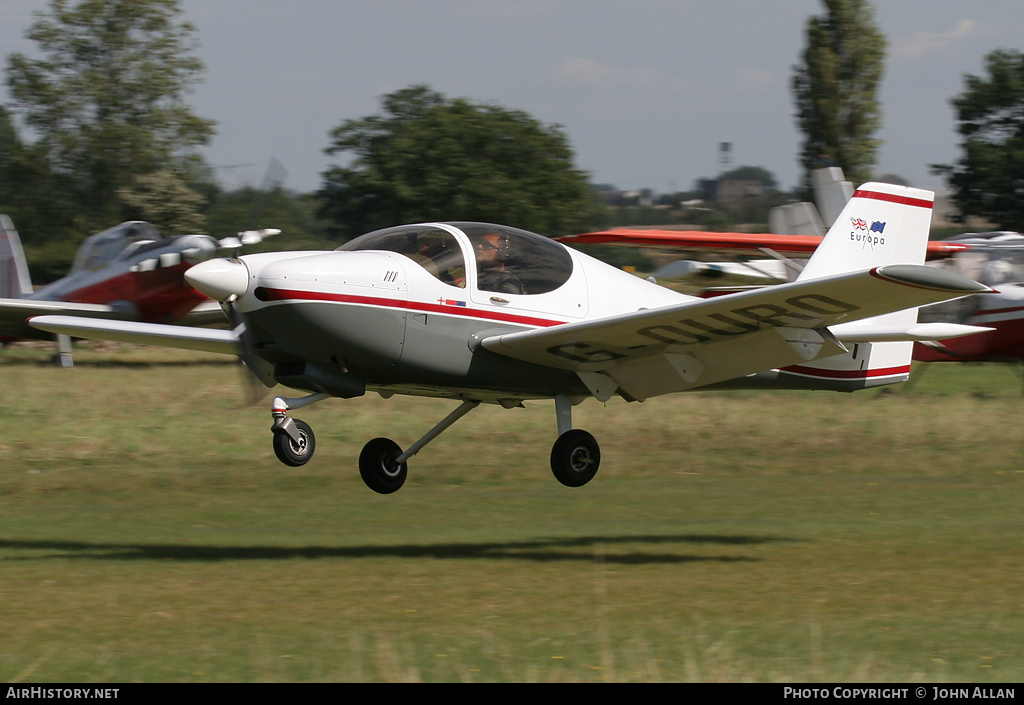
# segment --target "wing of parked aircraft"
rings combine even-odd
[[[743,256],[763,256],[769,251],[791,257],[808,258],[824,238],[814,235],[791,235],[766,233],[715,232],[679,230],[616,228],[608,230],[562,236],[555,239],[566,244],[575,245],[624,245],[666,248]],[[970,243],[940,241],[928,241],[925,258],[930,260],[948,256],[954,253],[970,249]]]
[[[48,315],[80,316],[86,318],[101,318],[113,320],[131,320],[136,317],[133,311],[106,304],[89,304],[58,301],[19,299],[0,299],[0,338],[37,339],[41,337],[38,330],[28,325],[28,319],[35,316]]]

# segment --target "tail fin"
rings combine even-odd
[[[798,281],[867,270],[890,264],[924,264],[934,196],[932,192],[888,184],[868,183],[858,188],[798,277]],[[783,369],[782,373],[801,377],[805,383],[822,388],[849,390],[904,381],[909,377],[913,346],[911,341],[855,344],[848,353],[820,360],[795,368]],[[858,328],[868,340],[872,331],[911,329],[917,322],[917,308],[912,308],[857,322]]]
[[[924,264],[934,196],[933,192],[888,184],[868,183],[857,189],[799,276],[797,281],[856,271],[860,271],[887,264]]]
[[[0,297],[7,298],[27,298],[33,293],[33,289],[26,261],[18,233],[15,229],[10,219],[5,215],[0,214]]]
[[[854,192],[851,182],[844,180],[842,169],[837,167],[827,167],[813,171],[812,175],[815,203],[802,202],[790,203],[772,208],[769,213],[770,228],[772,233],[822,236],[837,220],[843,209],[852,197]]]
[[[815,170],[812,174],[813,189],[818,212],[825,226],[829,228],[836,222],[843,209],[852,197],[854,192],[851,182],[844,180],[843,170],[838,167],[828,167]]]

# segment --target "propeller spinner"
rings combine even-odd
[[[248,288],[249,278],[249,270],[241,260],[235,259],[214,259],[197,264],[186,271],[184,277],[188,283],[200,292],[217,301],[224,302],[244,294]]]

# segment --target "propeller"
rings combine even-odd
[[[245,370],[243,386],[247,391],[247,400],[250,405],[257,403],[265,396],[267,389],[274,387],[277,383],[273,376],[273,365],[258,356],[254,353],[252,336],[248,329],[248,324],[243,313],[235,306],[234,301],[229,301],[222,304],[231,326],[238,337],[243,351],[239,358],[240,363]]]
[[[235,253],[244,246],[252,245],[261,242],[268,237],[275,235],[280,234],[280,229],[270,228],[255,230],[249,230],[238,233],[237,236],[232,236],[224,238],[219,241],[219,247],[224,250],[228,250]]]
[[[266,392],[253,385],[254,380],[260,382],[266,389],[276,385],[273,375],[273,366],[254,353],[254,342],[245,316],[238,308],[235,303],[239,297],[245,294],[249,285],[250,277],[248,268],[242,260],[236,258],[208,260],[191,267],[184,275],[189,284],[202,293],[219,302],[239,340],[242,350],[240,360],[249,373],[247,378],[250,400],[254,403]]]

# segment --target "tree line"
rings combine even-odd
[[[379,227],[421,220],[491,220],[550,235],[625,224],[623,217],[668,218],[683,208],[610,209],[577,166],[564,128],[539,122],[523,111],[443,95],[420,84],[383,96],[378,114],[344,121],[330,133],[325,151],[345,163],[329,168],[317,193],[223,191],[198,152],[215,134],[216,124],[195,114],[185,98],[205,70],[195,53],[195,27],[183,20],[179,0],[50,0],[25,35],[38,46],[38,58],[14,52],[6,57],[5,74],[11,100],[0,108],[0,210],[15,219],[41,277],[63,273],[82,238],[124,220],[149,220],[166,234],[207,231],[218,234],[267,224],[288,233],[272,247],[325,246]],[[876,93],[884,69],[885,43],[867,0],[824,0],[825,13],[806,22],[806,45],[791,81],[798,123],[805,139],[799,157],[807,173],[824,162],[839,165],[855,183],[870,178],[879,141],[874,136],[882,121]],[[1018,50],[998,50],[988,56],[985,76],[966,76],[964,93],[954,98],[963,157],[956,164],[932,166],[948,180],[961,216],[981,216],[1006,229],[1024,229],[1024,58]],[[711,228],[757,214],[714,209],[686,214]],[[791,195],[767,191],[784,200]]]

